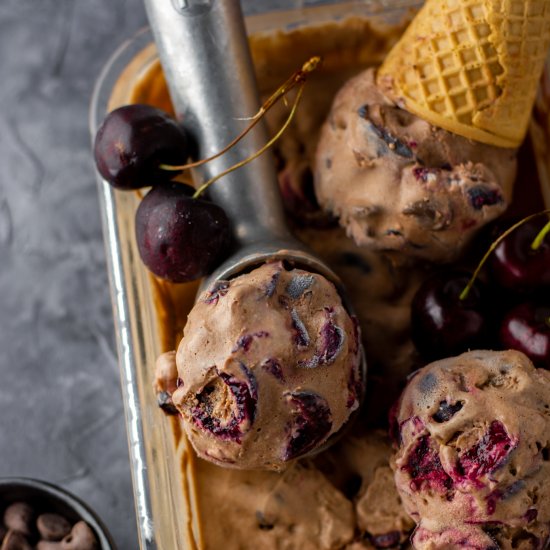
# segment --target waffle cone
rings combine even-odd
[[[526,135],[539,81],[550,42],[550,0],[427,0],[400,40],[389,54],[379,71],[379,84],[409,111],[435,125],[470,139],[502,147],[518,147]]]

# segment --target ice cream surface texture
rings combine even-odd
[[[256,548],[264,550],[342,550],[350,548],[402,548],[401,543],[407,540],[414,523],[404,512],[393,481],[390,467],[391,445],[384,431],[361,431],[360,422],[355,422],[352,429],[353,435],[343,438],[325,452],[311,458],[293,462],[282,472],[234,470],[219,467],[205,460],[197,459],[196,466],[198,481],[208,484],[208,490],[202,491],[199,502],[201,516],[210,517],[216,511],[215,528],[204,530],[201,548],[210,549],[226,548],[231,549]]]
[[[358,325],[346,311],[334,286],[322,276],[297,269],[287,269],[281,261],[267,264],[227,282],[220,282],[200,296],[190,314],[175,358],[180,385],[172,395],[173,403],[182,416],[187,434],[199,456],[228,467],[252,469],[281,469],[291,460],[313,451],[341,429],[358,406],[363,388]]]
[[[418,371],[406,388],[397,409],[394,430],[399,446],[394,465],[396,483],[406,510],[418,522],[412,541],[416,550],[466,548],[477,549],[546,548],[550,535],[550,372],[535,368],[522,353],[514,351],[472,351],[456,357],[435,362]]]
[[[397,251],[409,256],[437,262],[455,260],[480,227],[502,214],[510,203],[516,171],[516,150],[477,143],[436,127],[399,107],[375,81],[375,70],[369,69],[354,77],[339,91],[321,133],[315,164],[315,192],[321,207],[335,216],[357,244],[375,250]]]

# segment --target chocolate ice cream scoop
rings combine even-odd
[[[511,201],[516,169],[516,150],[481,144],[431,125],[419,117],[400,108],[375,81],[375,70],[369,69],[350,80],[336,96],[332,109],[322,130],[317,152],[315,171],[315,191],[321,207],[335,216],[358,245],[372,249],[398,251],[405,255],[437,262],[454,260],[481,227],[504,212]]]
[[[418,371],[407,386],[397,407],[393,430],[399,444],[394,464],[396,483],[406,510],[418,522],[412,541],[416,550],[446,548],[506,549],[517,548],[546,548],[550,535],[550,372],[535,368],[525,355],[515,351],[472,351],[456,357],[435,362]]]
[[[315,450],[342,427],[362,396],[354,387],[364,385],[365,371],[358,334],[340,300],[345,299],[339,279],[332,270],[292,236],[285,222],[273,157],[266,152],[247,165],[226,175],[209,189],[210,197],[224,208],[233,226],[236,245],[229,258],[202,284],[208,295],[199,298],[191,313],[178,356],[178,371],[183,384],[173,395],[173,402],[186,420],[187,431],[198,453],[219,463],[242,468],[281,468],[284,462]],[[261,107],[239,2],[206,1],[164,2],[146,0],[147,11],[176,113],[197,141],[199,158],[208,158],[220,152],[249,124],[249,120]],[[202,166],[196,176],[206,181],[257,153],[269,140],[264,126],[260,124],[235,147]],[[274,267],[257,267],[277,259],[305,269],[288,281],[288,311],[273,287],[273,297],[263,288],[271,282],[260,279]],[[293,381],[315,380],[306,386],[277,387],[280,369],[284,380],[286,368],[297,368]],[[266,352],[251,362],[240,356],[258,345]],[[298,305],[312,299],[317,309],[309,313],[312,325]],[[273,427],[260,419],[281,408],[281,418],[273,417]],[[329,375],[335,391],[319,393],[321,380],[327,384]],[[274,315],[277,323],[270,331],[262,326]],[[249,289],[240,297],[225,299],[224,295],[242,292],[234,289]],[[170,396],[164,395],[161,405],[170,410]],[[336,322],[335,316],[347,319],[347,328]],[[278,354],[281,341],[287,347],[284,355]],[[281,281],[288,279],[284,269],[279,267]],[[213,316],[209,331],[202,322]],[[233,303],[232,310],[225,311],[225,302]],[[271,383],[260,382],[267,376]]]
[[[172,395],[172,402],[182,417],[187,434],[199,456],[228,467],[247,469],[282,469],[288,462],[317,450],[334,434],[339,432],[359,405],[363,390],[359,333],[356,321],[346,311],[334,286],[321,276],[297,269],[287,269],[281,261],[266,264],[250,273],[225,282],[219,282],[201,295],[190,314],[175,359],[179,381],[178,387]],[[167,355],[159,363],[159,381],[167,370],[162,366]]]

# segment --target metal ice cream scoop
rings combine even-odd
[[[193,135],[199,146],[199,158],[209,157],[224,149],[249,123],[246,119],[258,112],[260,101],[239,0],[145,0],[147,12],[177,117]],[[286,224],[276,176],[274,160],[269,150],[249,164],[225,176],[209,188],[210,198],[224,208],[233,226],[237,243],[236,251],[201,285],[204,290],[218,280],[226,280],[245,272],[270,260],[286,260],[297,267],[320,274],[335,284],[347,309],[352,312],[339,279],[329,267],[308,251],[305,245],[292,236]],[[198,175],[205,181],[218,174],[259,150],[269,139],[264,125],[261,121],[254,130],[228,152],[202,166]],[[336,433],[318,451],[325,448],[338,438]],[[363,381],[366,377],[366,367],[363,355],[362,365]]]
[[[199,144],[199,158],[206,158],[220,151],[251,122],[244,119],[255,114],[261,106],[239,0],[146,0],[145,4],[176,113]],[[203,288],[207,288],[216,280],[230,278],[270,259],[285,259],[298,266],[321,274],[341,287],[340,281],[330,268],[309,252],[306,247],[291,235],[286,225],[272,154],[268,151],[248,165],[229,174],[209,188],[210,198],[225,209],[234,229],[237,243],[236,252],[203,283]],[[216,175],[259,150],[269,139],[264,125],[261,121],[251,133],[228,152],[200,168],[200,177],[205,181]]]

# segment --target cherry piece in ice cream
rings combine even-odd
[[[423,436],[409,455],[406,464],[402,467],[409,475],[411,479],[411,489],[415,491],[421,490],[424,484],[429,488],[445,492],[452,488],[453,483],[451,478],[443,469],[437,450],[432,447],[430,436]]]
[[[191,411],[194,422],[203,429],[222,439],[227,439],[240,443],[242,435],[248,431],[253,424],[256,411],[257,393],[255,386],[255,381],[252,374],[246,368],[249,383],[223,373],[219,373],[219,380],[205,387],[201,393],[196,396],[197,404]],[[216,400],[230,403],[230,411],[216,411]],[[225,395],[220,397],[220,392]]]
[[[314,448],[325,439],[332,426],[332,416],[327,401],[320,396],[310,392],[296,392],[287,396],[288,403],[292,411],[291,415],[291,419],[287,426],[287,430],[289,435],[289,441],[285,453],[285,460],[289,460],[306,453]]]
[[[461,475],[470,480],[476,480],[482,476],[492,472],[501,465],[506,459],[515,446],[515,442],[513,442],[502,423],[495,420],[490,424],[489,429],[479,442],[459,456],[458,467]]]

